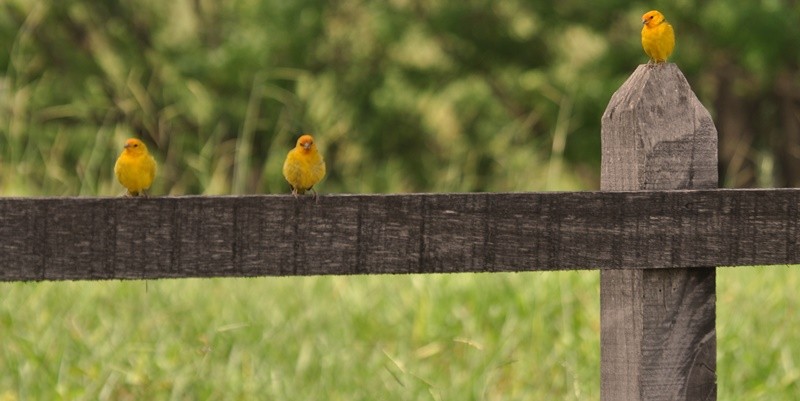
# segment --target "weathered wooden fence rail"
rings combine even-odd
[[[87,279],[116,279],[286,275],[438,273],[580,269],[601,269],[601,397],[606,400],[716,400],[715,266],[800,264],[798,221],[800,189],[717,190],[717,134],[713,122],[674,63],[656,66],[640,66],[613,96],[603,117],[601,189],[608,192],[477,194],[352,195],[322,196],[319,202],[287,196],[191,197],[140,199],[54,198],[0,198],[0,281]]]
[[[321,196],[319,202],[285,196],[169,197],[143,199],[101,198],[0,198],[0,280],[78,280],[246,276],[385,274],[600,269],[629,269],[800,263],[800,189],[776,189],[768,190],[702,190],[609,192],[470,194],[349,195]]]

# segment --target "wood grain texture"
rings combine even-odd
[[[731,264],[730,261],[694,259],[689,263],[685,253],[674,256],[688,262],[680,269],[658,270],[646,262],[627,266],[641,266],[644,270],[601,271],[601,398],[607,400],[716,400],[715,271],[713,267],[694,267]],[[694,94],[685,78],[674,63],[654,66],[641,65],[613,96],[602,118],[602,156],[601,189],[609,191],[715,188],[718,182],[717,163],[717,133],[710,115]],[[685,216],[686,220],[674,221],[676,225],[714,224],[699,217],[700,213]],[[741,252],[740,242],[721,247],[709,246],[721,252]],[[705,241],[698,237],[671,236],[673,242]],[[655,248],[667,249],[671,245],[664,243],[651,248],[651,252],[659,253]],[[790,216],[778,225],[795,226]],[[729,231],[727,238],[741,237]],[[717,205],[724,211],[729,206]]]
[[[290,196],[190,197],[134,199],[120,198],[0,198],[0,280],[117,279],[230,276],[433,273],[575,269],[630,269],[728,265],[781,264],[798,263],[800,189],[748,190],[539,193],[491,194],[339,195],[321,196],[318,204],[307,198],[297,200]]]
[[[609,191],[620,190],[660,190],[714,188],[718,187],[717,156],[717,132],[710,115],[696,97],[682,73],[675,64],[669,63],[651,68],[641,64],[637,69],[612,97],[602,118],[601,130],[602,152],[601,177],[601,189]]]

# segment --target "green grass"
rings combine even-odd
[[[566,399],[598,398],[599,328],[597,273],[560,273],[424,276],[343,277],[176,280],[141,282],[75,282],[2,285],[0,360],[4,361],[0,375],[0,399],[131,400],[232,400],[265,399],[288,400],[508,400],[543,399],[556,394]]]
[[[4,342],[0,350],[0,400],[249,400],[519,400],[542,399],[590,400],[599,398],[599,318],[598,273],[594,272],[550,272],[544,273],[413,276],[161,280],[145,282],[65,282],[0,284],[0,331]],[[792,267],[718,269],[718,349],[719,399],[791,400],[800,390],[800,347],[793,346],[800,317],[798,313],[800,274]]]
[[[718,269],[717,307],[718,367],[719,400],[794,400],[800,392],[800,348],[797,341],[797,333],[800,326],[800,272],[797,266],[775,266],[767,267]]]

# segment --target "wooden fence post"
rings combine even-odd
[[[601,270],[601,398],[608,401],[631,400],[716,400],[715,271],[714,267],[681,269]],[[672,63],[653,66],[641,64],[613,96],[602,118],[602,160],[601,189],[607,191],[717,188],[718,183],[717,160],[718,141],[716,129],[708,112],[698,100],[678,67]],[[689,220],[680,222],[681,226],[694,224]],[[682,256],[676,251],[671,257],[678,259]],[[673,241],[677,244],[682,240],[676,236]]]

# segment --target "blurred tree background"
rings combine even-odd
[[[0,191],[7,195],[117,195],[122,192],[111,171],[124,139],[137,134],[147,141],[161,166],[154,194],[282,193],[288,190],[280,172],[283,158],[300,132],[314,132],[327,160],[330,174],[319,190],[330,193],[565,190],[597,188],[599,180],[600,118],[611,95],[645,57],[639,44],[640,16],[651,7],[661,9],[677,29],[677,48],[671,60],[679,65],[714,118],[720,134],[720,173],[724,187],[797,186],[800,180],[800,9],[795,1],[680,1],[664,5],[616,0],[540,2],[506,0],[276,1],[145,0],[112,2],[3,0],[0,9],[0,67]]]

